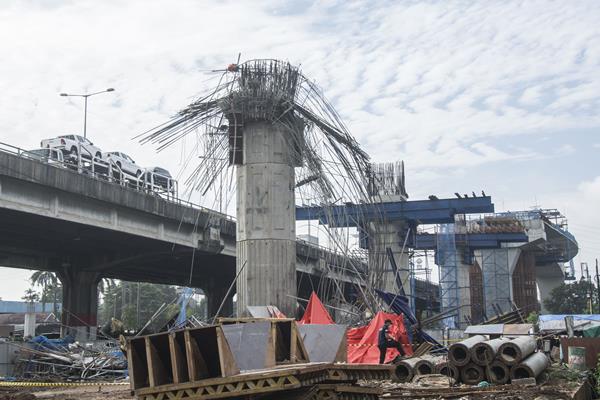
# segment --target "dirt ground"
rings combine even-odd
[[[5,390],[0,388],[0,400],[28,400],[41,399],[64,400],[104,400],[108,399],[113,400],[132,399],[133,397],[128,386],[109,386],[87,386],[67,388],[25,388]]]

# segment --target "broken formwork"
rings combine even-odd
[[[277,399],[284,394],[293,396],[295,390],[301,390],[305,394],[313,391],[323,398],[334,394],[336,398],[376,398],[381,389],[366,388],[356,385],[357,380],[391,380],[394,375],[394,365],[353,364],[322,362],[311,362],[295,321],[288,319],[223,319],[222,324],[198,328],[191,328],[130,339],[128,343],[128,353],[131,388],[140,399],[195,398],[201,399],[263,396],[277,393]],[[253,355],[258,360],[254,365],[250,359]],[[243,369],[240,364],[246,367],[260,367]]]

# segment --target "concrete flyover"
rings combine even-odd
[[[82,333],[91,334],[96,323],[97,295],[96,285],[100,279],[106,277],[126,280],[191,286],[200,288],[207,294],[209,314],[216,311],[235,276],[235,250],[236,221],[231,217],[183,202],[167,200],[158,196],[64,168],[0,151],[0,262],[0,266],[55,271],[64,285],[64,324]],[[361,281],[362,263],[301,241],[296,243],[297,259],[297,271],[319,279],[335,278],[351,285]],[[227,299],[223,313],[233,312],[232,296]],[[300,297],[309,291],[300,289]]]

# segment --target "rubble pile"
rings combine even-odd
[[[62,339],[49,339],[44,336],[37,336],[20,346],[20,351],[15,367],[14,375],[20,379],[47,382],[56,381],[66,382],[71,381],[112,381],[127,378],[127,362],[124,354],[115,342],[96,342],[86,346],[74,341],[72,337],[68,336]]]

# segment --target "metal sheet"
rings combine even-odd
[[[533,329],[533,325],[531,324],[504,324],[504,332],[503,332],[505,336],[509,336],[528,335],[530,331],[534,330]]]
[[[269,368],[274,366],[275,362],[271,339],[271,322],[258,322],[234,324],[226,324],[222,326],[225,337],[229,345],[237,365],[240,370],[247,370]],[[267,352],[273,352],[272,362],[267,361]]]
[[[468,326],[466,330],[465,329],[465,334],[470,335],[503,335],[504,329],[504,324],[491,324],[487,325],[474,325]]]
[[[330,324],[326,325],[322,324],[299,324],[298,329],[307,351],[310,362],[330,362],[341,361],[346,362],[346,359],[342,360],[336,359],[341,346],[346,346],[346,336],[347,326]]]

